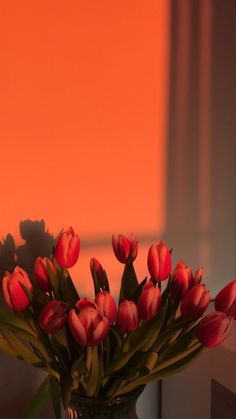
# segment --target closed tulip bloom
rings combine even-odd
[[[121,333],[125,333],[133,331],[137,329],[139,321],[138,314],[138,310],[136,305],[133,301],[125,300],[119,304],[117,316],[116,325],[118,329]]]
[[[30,292],[32,289],[32,285],[28,276],[26,272],[21,268],[17,266],[12,274],[6,272],[4,277],[2,281],[2,285],[3,295],[5,301],[8,306],[15,311],[18,312],[22,311],[28,308],[30,304],[30,301],[28,297],[21,284],[25,286]]]
[[[198,339],[204,346],[209,347],[214,347],[221,344],[225,340],[229,334],[233,323],[233,317],[229,317],[224,313],[217,311],[209,314],[202,318],[202,319],[198,325],[196,331],[196,335]]]
[[[151,281],[147,281],[143,288],[140,296],[137,303],[139,317],[144,320],[148,320],[157,315],[159,310],[161,298],[161,293],[159,288],[154,286],[152,282]]]
[[[172,281],[174,281],[171,288],[171,295],[173,299],[179,298],[177,297],[184,298],[183,297],[189,289],[192,278],[192,272],[190,268],[181,260],[180,260],[174,270],[172,276]]]
[[[210,292],[206,290],[206,288],[204,284],[198,284],[189,290],[185,295],[181,303],[181,304],[180,308],[182,317],[186,318],[190,318],[196,316],[201,316],[208,306],[210,301]]]
[[[134,235],[132,233],[130,240],[128,238],[121,234],[120,233],[117,240],[113,234],[112,239],[112,244],[115,255],[119,262],[126,264],[129,260],[133,261],[136,259],[137,255],[138,247],[138,243]]]
[[[109,324],[107,319],[98,311],[92,307],[86,307],[80,311],[79,314],[76,314],[75,310],[71,310],[68,317],[68,323],[73,336],[76,342],[78,342],[82,346],[95,346],[99,344],[105,337],[107,333],[109,328]]]
[[[79,256],[80,246],[80,240],[78,236],[74,232],[74,231],[72,227],[70,227],[60,235],[56,244],[55,253],[55,258],[59,266],[63,268],[69,268],[75,265],[77,261]]]
[[[51,290],[51,286],[49,278],[48,268],[47,267],[47,263],[49,264],[53,272],[56,273],[56,270],[51,260],[45,257],[43,258],[39,257],[36,259],[35,266],[35,275],[38,286],[44,291],[47,292]]]
[[[47,334],[51,334],[56,332],[62,328],[63,328],[66,322],[67,315],[66,310],[67,312],[67,304],[63,302],[57,300],[53,300],[45,306],[44,307],[41,312],[39,318],[39,322],[40,326],[44,331]]]
[[[168,247],[164,242],[160,240],[155,244],[152,245],[149,250],[148,255],[148,262],[147,260],[148,268],[149,272],[152,278],[158,281],[162,281],[166,279],[167,279],[171,272],[171,256],[170,251]]]
[[[117,308],[116,303],[114,299],[111,294],[107,291],[102,291],[97,294],[97,295],[95,299],[95,303],[96,303],[101,313],[107,318],[110,325],[111,325],[115,322],[117,314]]]
[[[190,286],[191,288],[198,284],[200,284],[200,283],[202,279],[203,273],[204,271],[202,267],[201,267],[197,269],[192,277],[191,281],[190,282]]]
[[[215,306],[216,310],[221,311],[225,313],[229,316],[232,316],[235,320],[236,318],[236,280],[233,280],[233,281],[226,285],[217,295],[215,299]]]

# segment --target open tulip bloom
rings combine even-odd
[[[27,413],[28,417],[33,417],[33,412],[37,411],[42,393],[50,389],[56,418],[60,417],[61,399],[66,410],[70,405],[71,397],[75,392],[78,396],[102,399],[112,399],[119,395],[125,394],[152,381],[161,379],[178,372],[189,365],[199,354],[204,347],[211,347],[221,344],[230,332],[233,321],[236,317],[236,280],[231,282],[219,292],[215,300],[215,311],[204,315],[210,301],[210,293],[202,282],[203,271],[201,267],[194,273],[181,259],[172,271],[171,250],[162,240],[151,245],[147,257],[148,276],[142,280],[138,280],[133,265],[138,253],[138,243],[132,234],[129,239],[122,235],[112,238],[112,245],[117,260],[124,265],[119,296],[117,300],[110,294],[109,283],[105,270],[97,259],[91,258],[90,268],[95,292],[94,299],[79,296],[68,271],[78,260],[80,247],[80,240],[71,227],[59,236],[52,258],[37,258],[35,265],[35,278],[31,279],[22,268],[16,267],[13,273],[6,272],[2,280],[2,292],[7,308],[0,308],[0,348],[7,353],[45,371],[47,375]]]

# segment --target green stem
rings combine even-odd
[[[99,345],[99,349],[98,347],[99,353],[99,357],[100,373],[100,377],[103,378],[104,376],[104,348],[103,343],[102,341]]]
[[[90,346],[87,347],[86,362],[87,368],[90,373],[91,368],[92,358],[93,348]]]

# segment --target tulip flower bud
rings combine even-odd
[[[158,281],[162,281],[166,279],[167,279],[171,272],[171,256],[170,251],[168,247],[164,242],[160,240],[155,244],[152,245],[149,250],[148,255],[148,262],[147,260],[148,268],[149,272],[152,278]]]
[[[75,310],[71,310],[68,317],[68,323],[74,338],[81,346],[95,346],[99,344],[105,337],[107,333],[109,328],[109,324],[107,319],[99,312],[95,308],[91,307],[86,307],[80,311],[79,314],[76,314]]]
[[[47,263],[49,264],[53,272],[56,274],[56,270],[51,260],[45,257],[43,258],[39,257],[36,259],[35,266],[35,275],[38,286],[44,291],[47,292],[51,290],[51,286],[49,278],[48,268],[47,267]]]
[[[67,314],[66,313],[67,308],[67,304],[63,302],[57,300],[53,300],[45,306],[43,308],[40,314],[39,318],[39,322],[40,326],[44,331],[47,334],[51,334],[56,332],[62,328],[65,325],[66,321]]]
[[[159,310],[161,298],[160,288],[154,286],[151,280],[147,281],[143,288],[140,296],[137,303],[139,317],[144,320],[148,320],[157,315]]]
[[[55,253],[55,258],[59,266],[63,268],[69,268],[73,266],[74,266],[77,261],[79,256],[80,246],[80,241],[79,236],[75,234],[73,229],[70,227],[60,235],[56,244]]]
[[[224,313],[217,311],[210,313],[204,317],[202,319],[199,323],[196,330],[196,335],[199,341],[205,346],[210,348],[218,345],[222,343],[226,339],[230,332],[233,322],[233,317],[229,317]]]
[[[232,316],[235,320],[236,318],[236,280],[233,280],[233,281],[226,285],[217,295],[215,299],[215,307],[217,311],[225,312],[228,316]]]
[[[26,272],[21,268],[17,266],[12,274],[6,272],[4,277],[2,281],[2,285],[3,295],[5,301],[8,306],[15,311],[19,312],[25,310],[30,305],[30,301],[28,297],[21,284],[30,291],[32,290],[32,285],[28,276]]]
[[[136,259],[137,255],[138,247],[138,243],[136,239],[132,233],[131,236],[130,240],[126,237],[123,235],[119,234],[118,238],[117,240],[113,234],[112,239],[112,244],[115,255],[119,262],[126,264],[129,260],[133,261]]]
[[[202,267],[201,267],[197,269],[194,274],[191,280],[190,285],[191,288],[198,284],[200,284],[200,283],[202,279],[203,271],[204,271]]]
[[[139,320],[138,315],[138,310],[136,305],[133,301],[125,300],[120,303],[120,304],[118,308],[117,318],[116,323],[116,325],[118,329],[121,333],[125,333],[136,330],[137,329]]]
[[[210,301],[210,292],[206,290],[206,288],[204,284],[198,284],[189,290],[185,295],[181,303],[181,304],[180,308],[182,317],[186,318],[190,318],[196,316],[201,316],[208,306]]]
[[[178,297],[183,298],[183,297],[189,289],[192,277],[192,272],[190,268],[186,265],[184,263],[182,260],[180,260],[174,270],[172,276],[172,281],[174,281],[171,288],[171,294],[172,298],[177,299]]]
[[[111,325],[115,322],[117,314],[117,308],[116,303],[114,299],[111,294],[107,291],[102,291],[97,294],[97,295],[95,299],[95,303],[96,303],[101,313],[107,318],[110,325]]]

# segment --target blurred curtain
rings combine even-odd
[[[170,85],[169,108],[169,120],[167,176],[167,224],[166,240],[174,248],[173,257],[177,261],[181,257],[194,268],[202,264],[206,270],[204,280],[211,290],[213,298],[221,287],[235,277],[235,215],[236,211],[235,194],[235,35],[235,12],[236,4],[234,0],[172,0],[171,5],[171,47],[169,73]],[[215,351],[215,358],[206,351],[193,367],[162,382],[162,418],[210,418],[214,409],[211,382],[221,364],[219,353]],[[235,382],[235,356],[236,348],[234,342],[234,349],[229,349],[225,346],[220,349],[225,350],[231,363],[228,370],[221,368],[222,381],[230,383],[231,391]],[[228,412],[230,406],[220,399],[221,410]]]
[[[187,258],[185,262],[193,265],[201,264],[206,268],[207,278],[214,293],[222,286],[222,281],[228,282],[235,274],[235,127],[235,0],[221,0],[180,0],[171,2],[171,48],[169,72],[170,82],[168,147],[167,227],[166,238],[178,253],[173,252],[177,259],[180,255]]]

